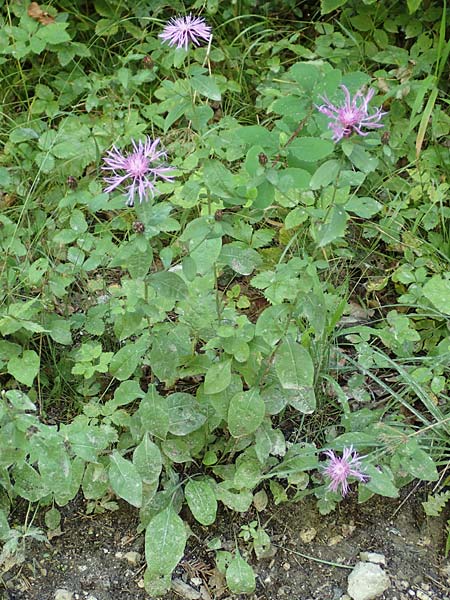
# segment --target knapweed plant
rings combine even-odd
[[[118,498],[139,510],[147,564],[143,582],[149,595],[163,594],[170,588],[172,571],[183,557],[189,531],[179,513],[184,505],[201,526],[211,526],[224,506],[241,514],[271,502],[299,501],[311,494],[324,514],[354,495],[362,503],[376,494],[395,498],[411,480],[436,481],[433,498],[439,502],[439,471],[449,460],[450,254],[448,193],[450,124],[445,86],[448,51],[443,3],[429,2],[406,19],[401,3],[331,3],[344,8],[334,14],[323,1],[324,20],[309,21],[299,9],[266,1],[257,15],[248,0],[234,5],[208,3],[202,15],[195,6],[144,8],[139,3],[55,3],[47,7],[10,2],[0,18],[0,63],[3,85],[0,240],[2,246],[0,334],[0,537],[11,550],[17,533],[7,517],[18,498],[43,508],[48,530],[59,527],[60,509],[80,494],[91,512],[116,508]],[[256,581],[244,548],[217,556],[232,594],[253,593]],[[270,542],[263,528],[243,526],[258,558]]]

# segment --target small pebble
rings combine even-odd
[[[330,538],[327,543],[328,546],[334,546],[338,544],[343,540],[343,536],[341,535],[337,535]]]
[[[410,589],[409,588],[408,593],[410,596],[414,596],[416,595],[414,590]]]
[[[141,556],[139,552],[133,551],[129,551],[123,555],[123,558],[127,560],[130,564],[134,566],[138,564],[140,561]]]
[[[200,592],[195,589],[191,586],[178,578],[172,579],[172,589],[179,595],[183,598],[190,600],[200,600],[201,596]]]
[[[302,542],[305,543],[310,543],[315,538],[317,534],[317,530],[313,527],[302,530],[299,535]]]
[[[423,591],[419,589],[416,593],[416,597],[420,600],[431,600],[430,596]]]
[[[282,567],[285,571],[289,571],[291,567],[290,563],[286,562],[284,563],[283,563]]]
[[[57,589],[54,596],[54,600],[73,600],[73,593],[68,590],[64,589]]]
[[[379,553],[371,552],[361,552],[359,556],[360,556],[360,560],[366,562],[370,562],[376,564],[386,565],[386,559],[384,555]]]

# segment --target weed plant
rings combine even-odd
[[[0,538],[5,542],[0,560],[5,565],[27,537],[42,538],[29,515],[42,506],[48,531],[59,528],[60,509],[81,492],[91,512],[114,509],[116,496],[139,510],[147,563],[144,582],[149,595],[165,594],[172,572],[184,553],[188,530],[179,513],[185,503],[201,526],[213,524],[220,504],[238,512],[313,495],[322,514],[332,511],[347,490],[364,503],[376,494],[393,498],[411,481],[435,482],[424,509],[437,515],[448,499],[450,312],[450,267],[448,31],[446,3],[412,1],[398,2],[323,0],[321,16],[315,3],[279,2],[211,2],[117,1],[29,3],[2,0],[1,6],[0,57],[2,88],[0,178],[1,305],[0,310]],[[252,593],[256,576],[237,544],[235,553],[217,553],[231,593]],[[161,36],[170,18],[200,18],[195,38]],[[241,535],[261,557],[271,542],[266,532],[253,520]],[[13,527],[7,516],[19,498],[29,503],[26,523]]]

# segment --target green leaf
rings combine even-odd
[[[239,437],[250,434],[257,430],[264,418],[265,414],[265,404],[258,390],[252,389],[247,391],[238,393],[231,398],[228,413],[228,423],[230,432],[233,437]]]
[[[398,497],[398,490],[393,481],[393,475],[389,467],[383,465],[382,467],[378,468],[371,464],[365,464],[364,473],[370,477],[370,480],[364,484],[370,491],[383,496],[395,498]]]
[[[71,469],[71,462],[62,439],[58,437],[46,441],[40,453],[38,463],[44,485],[56,495],[61,495],[65,493],[67,488],[70,484],[72,476]]]
[[[169,432],[174,435],[183,436],[188,434],[200,428],[206,420],[206,415],[202,413],[202,409],[196,398],[189,394],[182,392],[177,392],[169,395],[166,399],[169,418]]]
[[[134,464],[124,458],[115,450],[110,457],[109,478],[111,486],[116,495],[125,500],[133,506],[140,508],[142,501],[142,480],[137,468]]]
[[[283,116],[287,116],[297,121],[301,121],[307,114],[307,110],[306,108],[298,96],[290,95],[291,96],[281,97],[274,101],[270,107],[270,111]]]
[[[428,281],[427,281],[423,287],[423,292],[425,296],[434,306],[438,310],[443,314],[450,315],[450,280],[441,278],[439,275],[435,275]]]
[[[246,512],[252,503],[253,497],[252,493],[247,490],[236,490],[232,481],[223,481],[216,486],[216,498],[232,510],[238,512]]]
[[[187,503],[193,515],[198,522],[205,526],[211,525],[216,520],[217,502],[213,487],[206,480],[190,480],[185,487],[185,495]]]
[[[145,553],[146,561],[153,577],[163,576],[171,573],[181,559],[183,555],[187,539],[185,526],[182,520],[175,512],[170,506],[151,519],[147,527],[145,534]]]
[[[64,345],[68,345],[72,344],[72,338],[70,329],[71,325],[69,321],[58,315],[54,314],[50,314],[48,315],[44,315],[48,318],[45,321],[45,326],[48,331],[51,338],[56,342]]]
[[[249,594],[255,591],[256,586],[255,575],[251,567],[240,555],[238,551],[236,555],[229,565],[226,572],[226,578],[227,584],[231,592],[235,594]]]
[[[422,0],[407,0],[407,4],[408,8],[410,14],[412,14],[417,11],[417,10],[421,5],[422,4]]]
[[[25,350],[21,357],[12,357],[9,361],[7,367],[8,373],[14,377],[18,382],[31,387],[35,378],[39,372],[40,360],[36,352],[32,350]]]
[[[50,508],[45,514],[44,518],[46,526],[51,530],[54,530],[58,528],[61,522],[61,514],[59,510],[55,508]]]
[[[319,138],[309,137],[302,137],[300,138],[296,138],[288,147],[288,152],[293,155],[298,159],[302,161],[313,162],[320,160],[331,154],[334,150],[335,146],[333,142]]]
[[[311,179],[310,184],[311,189],[316,190],[327,186],[335,180],[338,176],[341,166],[340,161],[332,159],[325,162],[316,170]]]
[[[189,80],[194,90],[200,94],[212,100],[217,101],[221,101],[221,93],[219,89],[216,81],[213,76],[195,75]]]
[[[284,389],[294,391],[299,394],[299,404],[303,408],[299,409],[307,413],[313,412],[315,405],[315,400],[313,392],[314,376],[314,368],[312,360],[307,350],[293,339],[292,336],[287,336],[278,349],[275,356],[275,370],[281,384]],[[305,399],[305,405],[302,406],[301,397]],[[290,404],[294,401],[290,398]]]
[[[321,14],[324,15],[329,13],[346,4],[347,0],[321,0]]]
[[[318,247],[321,248],[327,245],[337,239],[344,236],[348,219],[348,215],[342,206],[333,206],[330,213],[329,221],[321,226],[316,234]]]
[[[137,414],[141,421],[143,433],[148,432],[160,439],[165,440],[169,427],[169,414],[166,401],[158,394],[155,386],[151,385],[143,400],[141,402]]]
[[[236,273],[243,275],[249,275],[261,264],[262,260],[257,251],[240,242],[233,242],[223,246],[219,257],[219,261],[231,267]]]
[[[222,360],[212,365],[208,370],[205,377],[204,388],[204,392],[207,394],[213,394],[220,393],[228,387],[231,381],[231,366],[232,360],[228,359],[226,360]]]
[[[16,467],[12,470],[12,474],[14,483],[13,487],[15,494],[31,502],[37,502],[42,498],[49,495],[50,491],[45,485],[39,473],[31,466],[27,463],[23,463],[20,467]]]
[[[184,298],[187,294],[187,286],[181,277],[172,272],[167,272],[161,271],[152,274],[149,278],[150,285],[156,290],[158,295],[174,302],[175,301]]]
[[[399,448],[398,453],[402,467],[415,478],[425,481],[436,481],[438,478],[438,471],[432,457],[420,448],[416,440],[410,439],[407,443]]]
[[[9,536],[10,528],[8,522],[7,515],[3,509],[0,509],[0,540],[6,540]]]
[[[159,480],[159,478],[162,468],[162,459],[160,451],[157,445],[151,441],[150,436],[146,433],[141,442],[135,449],[133,453],[133,462],[144,484],[148,484]]]
[[[353,213],[362,218],[370,218],[379,212],[382,208],[382,204],[370,197],[363,197],[353,196],[344,206],[345,210]]]
[[[71,39],[69,34],[65,31],[69,24],[70,23],[55,22],[40,28],[35,35],[38,39],[45,41],[45,43],[53,45],[54,44],[59,44],[69,42]]]
[[[142,356],[148,347],[148,341],[144,338],[142,338],[134,343],[128,343],[116,353],[114,355],[111,360],[109,368],[110,374],[121,381],[129,379],[133,374],[141,360]]]

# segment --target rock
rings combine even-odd
[[[328,540],[327,545],[331,547],[337,545],[344,539],[343,536],[338,534],[338,535],[333,536]]]
[[[300,538],[303,543],[309,543],[315,538],[317,534],[317,530],[315,528],[311,527],[310,528],[304,529],[300,532],[299,536]]]
[[[366,562],[374,563],[375,564],[386,565],[386,559],[384,555],[379,553],[371,552],[361,552],[359,556],[361,561]]]
[[[381,595],[390,585],[390,580],[388,576],[379,565],[368,562],[358,562],[348,577],[348,585],[347,594],[354,600],[371,600]]]
[[[74,595],[73,592],[71,592],[65,589],[57,589],[54,596],[54,600],[73,600]]]
[[[416,593],[416,597],[420,600],[431,600],[430,596],[426,593],[423,591],[419,589]]]
[[[178,578],[172,579],[172,589],[183,598],[190,600],[200,600],[201,596],[200,592],[195,589],[185,582]]]
[[[123,557],[125,559],[132,565],[136,565],[140,562],[141,556],[139,552],[133,551],[129,551],[124,554]]]

